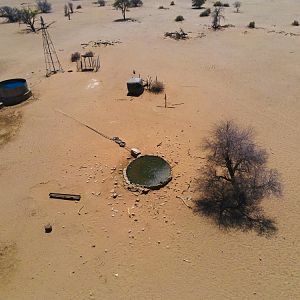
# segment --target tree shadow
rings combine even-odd
[[[221,213],[220,207],[218,203],[213,199],[200,199],[195,201],[195,205],[194,212],[210,218],[213,222],[217,224],[220,228],[228,230],[233,229],[237,229],[243,231],[255,231],[259,235],[264,236],[269,238],[275,235],[278,229],[274,220],[265,216],[262,209],[259,207],[252,207],[250,211],[243,211],[235,209],[228,209]]]
[[[125,18],[122,18],[114,20],[114,22],[137,22],[137,20],[132,18],[127,18],[123,19]]]

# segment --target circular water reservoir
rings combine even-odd
[[[129,164],[126,169],[126,179],[130,184],[134,184],[140,186],[151,189],[158,189],[163,186],[167,184],[172,178],[171,167],[167,161],[162,158],[158,156],[150,155],[144,155],[146,156],[141,156],[136,159]]]
[[[0,102],[2,102],[5,106],[9,106],[18,104],[26,100],[32,96],[31,92],[28,88],[26,80],[21,78],[17,78],[15,79],[11,79],[3,81],[0,82]]]

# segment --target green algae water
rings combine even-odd
[[[146,155],[138,158],[131,162],[128,166],[126,170],[126,175],[128,180],[131,184],[135,184],[144,187],[152,189],[156,189],[161,187],[167,184],[172,178],[171,173],[171,167],[167,161],[162,158],[158,156],[150,155]]]

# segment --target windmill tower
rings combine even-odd
[[[63,72],[63,70],[57,55],[53,44],[50,36],[47,29],[50,25],[45,25],[43,18],[41,16],[41,26],[40,30],[42,31],[43,45],[45,62],[46,70],[46,76],[48,77],[58,72]]]

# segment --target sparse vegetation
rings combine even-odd
[[[230,7],[229,3],[223,3],[223,7]]]
[[[248,24],[248,28],[254,29],[256,26],[254,21],[252,21]]]
[[[211,11],[211,9],[209,8],[207,9],[206,9],[202,12],[200,13],[200,17],[206,17],[210,15]]]
[[[216,1],[218,2],[215,2],[213,6],[215,7],[219,7],[223,6],[223,3],[220,1]]]
[[[51,3],[50,3],[46,0],[38,0],[37,2],[36,0],[36,5],[38,10],[42,13],[50,13],[52,9],[52,7]]]
[[[98,5],[102,7],[106,5],[106,1],[104,0],[98,0],[97,3],[100,4]]]
[[[175,2],[173,1],[171,1],[170,6],[174,6],[175,4]]]
[[[130,0],[130,7],[141,7],[143,4],[142,0]]]
[[[192,0],[192,7],[198,9],[199,9],[203,6],[206,1],[207,0]]]
[[[20,18],[20,10],[16,8],[14,8],[7,6],[2,6],[4,7],[0,7],[0,17],[7,19],[7,22],[12,23],[19,22]]]
[[[149,87],[148,87],[150,92],[156,94],[162,93],[164,90],[164,86],[163,82],[159,81],[156,79],[154,82],[150,82]]]
[[[236,13],[239,13],[241,5],[241,2],[239,1],[235,1],[233,4],[234,8],[236,9]]]
[[[206,164],[200,184],[202,197],[197,204],[200,212],[215,219],[220,226],[231,227],[240,227],[243,229],[257,229],[261,234],[268,230],[272,231],[276,228],[271,220],[264,218],[260,203],[265,197],[272,196],[281,197],[282,190],[277,171],[266,167],[268,157],[267,152],[256,144],[253,137],[253,130],[250,128],[240,128],[232,121],[225,121],[215,126],[212,132],[212,136],[204,141],[203,149],[207,152],[206,159]]]
[[[81,55],[80,54],[79,52],[74,52],[76,53],[72,53],[71,56],[71,62],[75,62],[79,60]]]
[[[178,15],[175,19],[176,22],[179,22],[184,20],[184,17],[182,15]]]
[[[28,29],[33,32],[36,32],[35,24],[36,20],[36,16],[38,15],[38,11],[30,8],[24,8],[20,10],[20,19],[19,21],[27,25]]]
[[[126,20],[126,12],[130,6],[130,1],[128,0],[115,0],[114,4],[113,2],[113,7],[118,10],[121,10],[123,18],[123,20]]]
[[[223,6],[217,6],[212,13],[212,28],[215,30],[219,29],[221,27],[220,22],[221,24],[221,19],[224,19],[223,12],[223,8],[224,10]]]
[[[299,26],[299,21],[295,20],[294,20],[292,24],[294,26]]]
[[[165,9],[164,6],[163,7],[162,5],[157,8],[159,9]]]

